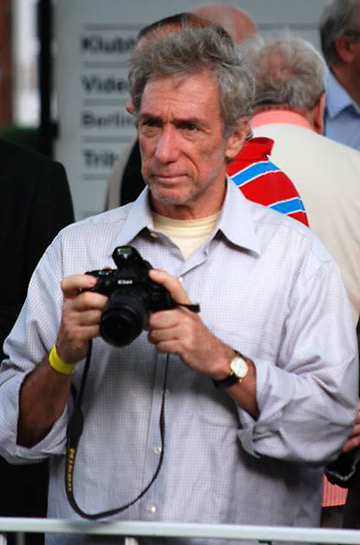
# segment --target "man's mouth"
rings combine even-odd
[[[180,174],[171,173],[173,174],[165,173],[152,173],[151,178],[155,179],[160,182],[172,184],[171,183],[179,182],[187,176],[184,174]]]

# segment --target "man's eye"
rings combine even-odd
[[[187,131],[192,132],[197,130],[199,128],[193,123],[183,123],[180,128]]]
[[[160,126],[160,124],[158,120],[154,119],[147,119],[142,121],[141,121],[139,126],[140,126],[141,129],[154,128],[156,128]]]
[[[143,122],[143,126],[148,127],[155,127],[159,126],[159,123],[155,120],[150,119]]]

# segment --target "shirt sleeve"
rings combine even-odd
[[[242,427],[238,434],[243,447],[254,456],[268,456],[280,459],[320,464],[335,458],[348,436],[355,421],[358,383],[358,362],[355,329],[346,295],[337,267],[329,260],[314,274],[309,278],[298,280],[292,294],[291,304],[283,330],[277,361],[263,359],[255,361],[257,382],[256,392],[260,415],[256,421],[244,410],[238,409]]]
[[[32,448],[25,448],[17,445],[17,427],[19,415],[19,394],[21,385],[27,374],[34,370],[37,364],[41,362],[55,342],[61,318],[62,298],[60,283],[62,277],[61,264],[61,245],[58,238],[46,251],[34,273],[30,282],[28,294],[26,301],[11,333],[5,343],[5,350],[9,357],[2,362],[0,376],[0,451],[2,456],[12,463],[23,463],[31,461],[39,461],[52,454],[62,454],[65,450],[65,433],[69,407],[65,408],[64,412],[44,439]],[[71,404],[71,396],[68,403]]]

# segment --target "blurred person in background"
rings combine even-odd
[[[360,0],[331,0],[323,11],[320,24],[320,32],[322,52],[329,68],[326,86],[326,100],[324,134],[329,138],[350,146],[360,151]]]
[[[62,228],[74,221],[73,207],[66,173],[62,165],[42,155],[0,139],[0,251],[2,262],[0,273],[0,356],[2,361],[6,356],[3,347],[4,340],[10,333],[25,300],[30,279],[39,260],[54,237]],[[0,483],[8,483],[0,497],[0,516],[35,517],[46,517],[48,476],[47,462],[25,465],[11,465],[0,456]],[[27,538],[27,544],[41,544],[41,537],[30,533]],[[14,544],[14,534],[8,534],[8,544]]]
[[[348,147],[323,136],[323,116],[326,98],[325,89],[326,68],[323,59],[310,43],[301,38],[283,34],[254,49],[251,59],[251,64],[256,81],[256,93],[254,113],[251,123],[252,130],[255,136],[272,138],[274,142],[272,158],[290,177],[299,191],[305,204],[311,229],[317,234],[334,258],[340,268],[352,307],[355,324],[359,318],[360,308],[360,197],[359,185],[360,171],[360,153]]]

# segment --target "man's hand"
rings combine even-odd
[[[20,392],[20,409],[17,441],[19,445],[31,447],[44,438],[63,411],[67,400],[72,380],[72,374],[63,374],[56,371],[50,366],[46,356],[41,363],[30,373],[26,377],[22,384]],[[94,292],[82,291],[96,286],[97,279],[89,275],[75,275],[64,278],[61,283],[64,299],[61,322],[57,342],[57,351],[60,358],[67,363],[76,363],[86,356],[89,340],[99,335],[99,323],[102,311],[107,301],[107,297]]]
[[[229,364],[234,354],[233,349],[223,343],[207,329],[199,315],[186,308],[180,307],[173,310],[162,311],[151,314],[148,323],[148,340],[155,345],[158,352],[177,354],[190,369],[200,373],[209,375],[215,379],[222,379],[229,375]],[[168,290],[175,301],[186,304],[191,303],[186,292],[179,281],[174,277],[162,271],[156,270],[150,270],[149,275],[152,280],[162,285]]]
[[[359,448],[360,446],[360,401],[358,401],[357,410],[357,414],[356,421],[349,438],[345,444],[344,445],[342,451],[344,452],[348,452],[354,449],[355,448]]]
[[[61,359],[67,363],[76,363],[86,356],[89,341],[99,335],[99,324],[102,312],[108,298],[102,294],[81,290],[90,289],[96,285],[97,279],[90,275],[76,275],[66,277],[62,280],[61,285],[64,297],[62,316],[57,342],[57,351]]]
[[[235,354],[234,350],[222,342],[206,328],[199,315],[186,308],[180,306],[176,309],[156,312],[150,315],[148,323],[148,340],[155,345],[158,352],[164,353],[177,354],[185,365],[196,372],[208,375],[217,381],[223,379],[230,375],[230,362]],[[259,412],[256,396],[256,372],[255,365],[251,362],[248,374],[242,383],[227,388],[227,393],[244,409],[254,418],[258,418]],[[152,280],[164,286],[170,293],[175,302],[186,304],[190,303],[188,296],[181,284],[176,278],[162,271],[156,270],[150,270],[149,275]]]

